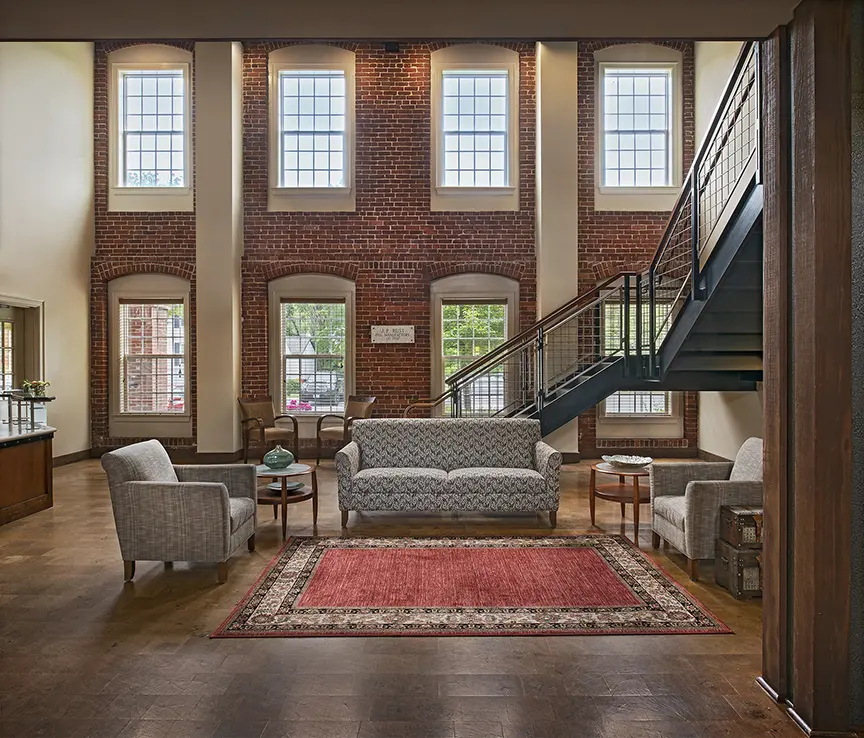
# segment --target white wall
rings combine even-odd
[[[93,245],[93,48],[91,43],[1,43],[0,48],[0,295],[44,303],[44,378],[51,382],[50,392],[59,398],[48,407],[49,423],[58,428],[53,447],[55,457],[90,449],[89,406],[89,261]]]
[[[761,402],[757,392],[701,392],[699,399],[699,449],[726,458],[733,458],[741,444],[750,436],[762,436],[763,419]],[[741,42],[696,42],[695,47],[695,115],[696,139],[700,144],[706,132],[741,48]]]

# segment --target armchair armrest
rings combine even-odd
[[[560,467],[562,462],[562,454],[545,442],[541,441],[535,444],[535,468],[544,478],[550,491],[557,491],[559,486]]]
[[[685,533],[690,551],[703,551],[696,558],[701,558],[710,554],[719,531],[718,524],[720,507],[726,505],[761,505],[763,501],[763,486],[761,481],[734,481],[724,480],[706,481],[688,482],[685,493],[684,514],[687,524]]]
[[[257,479],[254,465],[248,464],[213,464],[211,465],[174,465],[174,469],[180,483],[193,482],[208,482],[224,484],[230,497],[248,497],[254,500],[257,499]]]
[[[692,481],[717,480],[728,480],[732,467],[732,462],[689,462],[681,463],[655,463],[650,465],[649,472],[651,499],[659,496],[670,495],[680,496],[684,494],[688,483]]]
[[[337,471],[338,493],[340,509],[349,509],[352,487],[352,479],[360,471],[360,449],[356,442],[351,441],[337,452],[335,458]]]
[[[274,422],[284,419],[290,419],[292,423],[294,435],[295,439],[299,439],[298,421],[296,417],[288,414],[280,415],[275,417]]]
[[[345,417],[341,415],[333,414],[325,414],[318,417],[316,429],[316,435],[319,434],[322,428],[323,421],[327,418],[333,418],[345,421]]]

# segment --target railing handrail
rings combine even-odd
[[[513,347],[528,343],[536,337],[537,331],[541,329],[546,330],[552,329],[586,307],[586,303],[590,303],[597,298],[599,292],[605,289],[609,289],[615,282],[622,279],[626,274],[635,274],[635,272],[622,272],[605,280],[594,287],[589,291],[580,294],[534,324],[489,352],[477,358],[475,362],[461,369],[444,380],[449,386],[458,381],[471,372],[473,366],[479,362],[486,363],[509,352]]]

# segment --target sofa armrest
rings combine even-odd
[[[352,479],[360,471],[360,449],[357,443],[352,441],[341,448],[335,455],[337,474],[338,492],[340,509],[350,509],[343,506],[343,503],[348,504],[351,495],[352,487]]]
[[[224,484],[230,497],[246,497],[257,500],[257,480],[255,466],[251,464],[231,464],[217,465],[173,465],[180,483],[193,482],[210,482]]]
[[[685,493],[684,513],[686,522],[686,536],[694,547],[701,541],[710,542],[711,546],[719,531],[718,525],[720,507],[726,505],[740,505],[757,506],[763,503],[763,487],[761,481],[702,481],[688,482]]]
[[[668,495],[680,496],[685,494],[688,483],[692,481],[715,480],[727,480],[731,472],[733,462],[674,462],[672,463],[655,463],[650,465],[649,472],[651,499],[661,496]]]
[[[213,482],[157,482],[131,481],[123,484],[112,500],[118,537],[123,558],[129,560],[161,560],[218,561],[228,557],[229,550],[230,528],[230,511],[228,490],[224,484]]]
[[[536,470],[543,476],[550,491],[557,491],[559,487],[559,481],[560,469],[562,462],[562,454],[545,442],[540,441],[535,444],[534,461]]]

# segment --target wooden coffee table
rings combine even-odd
[[[597,497],[620,503],[622,519],[625,515],[625,504],[632,504],[634,508],[633,516],[634,522],[634,541],[638,542],[639,524],[639,504],[650,503],[650,490],[647,485],[640,490],[639,479],[650,476],[647,468],[632,470],[623,470],[612,466],[605,462],[591,466],[589,489],[589,493],[591,524],[595,526],[595,502]],[[596,484],[596,473],[618,476],[618,483]],[[627,483],[628,478],[632,479],[632,484]]]
[[[256,465],[256,474],[259,479],[274,479],[274,482],[258,489],[257,498],[258,504],[266,504],[273,505],[275,520],[278,506],[282,506],[282,535],[284,540],[287,533],[287,505],[312,499],[313,526],[317,526],[318,500],[318,490],[316,468],[308,465],[295,463],[283,469],[271,469],[265,465]],[[301,481],[289,481],[293,478],[305,475],[311,475],[311,489]]]

